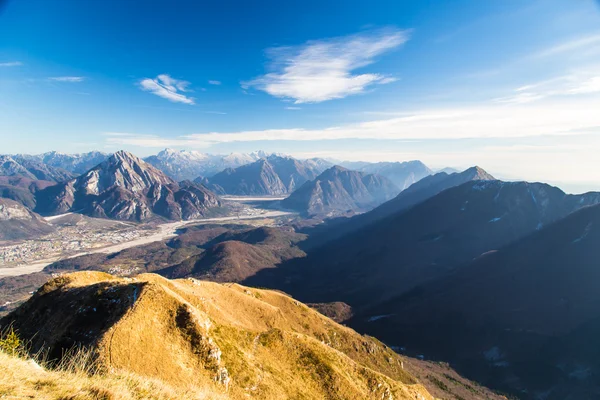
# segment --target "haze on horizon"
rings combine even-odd
[[[242,2],[224,4],[177,1],[168,3],[150,0],[143,7],[112,0],[94,4],[66,0],[17,2],[0,2],[0,134],[2,153],[39,153],[52,150],[74,153],[96,150],[108,152],[125,149],[144,157],[168,147],[212,153],[263,151],[284,153],[301,158],[315,157],[370,161],[403,161],[419,159],[432,168],[481,166],[501,178],[549,182],[573,193],[600,189],[600,111],[600,5],[593,0],[454,2],[379,1],[375,2],[309,1],[293,4],[267,1],[252,5]]]

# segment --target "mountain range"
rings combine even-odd
[[[338,213],[342,213],[367,211],[392,198],[400,191],[391,181],[384,177],[355,171],[351,171],[339,166],[333,166],[322,173],[313,180],[306,182],[289,196],[280,203],[283,207],[299,211],[309,215],[330,215]]]
[[[36,192],[36,212],[46,215],[58,214],[75,211],[90,216],[125,220],[144,221],[154,218],[178,219],[192,219],[207,215],[221,206],[216,195],[202,185],[188,181],[177,183],[160,171],[130,153],[120,151],[113,154],[105,161],[75,179],[52,186]]]
[[[73,174],[61,168],[54,167],[36,159],[22,156],[16,156],[0,155],[0,176],[19,177],[35,180],[41,180],[55,182],[60,182],[74,178]]]
[[[156,155],[145,157],[145,161],[166,173],[170,177],[178,181],[185,180],[192,180],[205,177],[210,177],[228,168],[236,168],[251,163],[268,156],[268,154],[262,151],[247,153],[233,153],[226,155],[214,155],[193,151],[165,149]]]
[[[427,281],[440,278],[454,272],[459,266],[487,252],[498,249],[572,213],[580,208],[600,202],[600,192],[581,195],[567,195],[559,189],[545,184],[520,182],[505,182],[494,180],[474,180],[446,190],[412,207],[387,216],[313,250],[306,257],[291,263],[292,270],[279,269],[280,278],[275,285],[310,302],[344,301],[352,306],[370,304],[404,293]],[[250,281],[247,283],[263,285],[267,282]]]
[[[208,182],[208,187],[220,194],[239,195],[284,195],[292,192],[306,182],[317,177],[328,164],[324,162],[319,163],[314,160],[304,161],[281,155],[271,155],[237,168],[229,168],[222,171],[207,180],[201,180],[201,182]]]

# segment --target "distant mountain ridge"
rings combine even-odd
[[[297,160],[291,157],[276,155],[271,155],[265,158],[261,158],[253,163],[236,168],[229,168],[208,179],[209,187],[219,194],[242,195],[284,195],[292,192],[307,181],[313,179],[319,175],[326,164],[318,164],[314,160],[306,161]]]
[[[371,174],[376,174],[384,177],[388,179],[398,187],[401,191],[429,175],[433,174],[432,170],[419,160],[403,162],[387,162],[365,163],[348,163],[347,168]],[[345,167],[344,163],[340,164]]]
[[[13,156],[4,155],[0,155],[0,176],[19,177],[56,182],[62,182],[70,179],[74,177],[74,175],[66,170],[48,165],[36,159],[17,155]]]
[[[459,173],[448,174],[443,172],[428,176],[413,184],[397,196],[368,212],[358,215],[346,220],[335,221],[320,227],[319,231],[312,232],[308,242],[310,246],[319,246],[352,232],[373,224],[380,220],[408,209],[436,195],[445,190],[470,181],[489,180],[495,180],[495,178],[480,167],[475,166]]]
[[[384,177],[346,169],[339,166],[333,166],[322,173],[314,179],[305,183],[288,197],[281,202],[281,206],[309,214],[328,214],[342,212],[356,212],[365,211],[373,208],[396,195],[400,190],[390,181]]]
[[[156,155],[146,157],[144,160],[164,172],[169,176],[177,181],[186,180],[192,180],[204,177],[210,177],[223,170],[229,168],[234,168],[254,162],[262,157],[266,156],[265,152],[242,153],[232,153],[228,155],[214,155],[195,151],[164,149]]]
[[[76,211],[91,216],[127,220],[143,221],[156,217],[162,217],[168,219],[191,219],[203,216],[211,210],[220,206],[217,196],[202,185],[187,181],[179,184],[154,167],[128,152],[120,151],[115,153],[106,160],[82,175],[67,182],[49,187],[36,193],[37,204],[36,211],[45,214],[57,214],[72,211]]]

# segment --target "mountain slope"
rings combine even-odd
[[[594,377],[600,373],[600,354],[589,350],[596,348],[597,336],[600,318],[600,270],[597,263],[600,258],[600,205],[593,205],[582,209],[540,230],[497,251],[477,258],[446,279],[423,286],[419,290],[364,311],[353,324],[386,340],[393,340],[419,351],[450,360],[466,368],[477,369],[487,381],[516,390],[527,386],[531,392],[522,398],[533,398],[545,392],[548,399],[593,398],[600,388]],[[433,327],[446,333],[438,337],[434,345],[430,340]],[[385,315],[388,317],[369,323],[365,322],[373,315]],[[493,363],[503,365],[494,371]]]
[[[178,184],[163,173],[130,153],[119,151],[111,156],[105,161],[77,178],[67,182],[50,187],[36,193],[37,204],[36,211],[48,214],[57,214],[74,211],[97,217],[142,221],[158,216],[169,219],[191,219],[206,215],[211,209],[219,207],[220,203],[215,195],[203,186],[188,181]]]
[[[381,162],[368,164],[356,169],[359,171],[382,176],[388,179],[397,186],[400,190],[404,190],[413,184],[430,175],[434,172],[420,161],[416,160],[415,161],[401,162]]]
[[[6,240],[25,239],[50,233],[55,229],[52,226],[44,221],[40,216],[32,212],[17,202],[7,199],[0,199],[0,240]]]
[[[281,180],[277,175],[272,166],[266,159],[261,159],[251,164],[245,165],[235,169],[229,168],[217,174],[210,179],[210,188],[220,194],[243,195],[279,195],[287,193],[287,189]]]
[[[310,252],[306,258],[293,261],[287,268],[264,273],[247,283],[258,285],[272,285],[312,302],[344,301],[352,306],[372,304],[403,293],[429,280],[449,274],[459,266],[486,252],[496,250],[553,222],[584,206],[600,202],[600,193],[592,193],[577,196],[567,195],[559,189],[545,184],[520,182],[474,181],[445,191],[403,212],[397,213]]]
[[[207,249],[200,254],[192,256],[180,263],[155,272],[169,278],[176,278],[191,277],[219,282],[241,282],[261,270],[267,268],[274,268],[282,262],[293,258],[306,256],[297,246],[297,243],[305,239],[305,235],[299,234],[290,229],[271,227],[261,227],[257,228],[227,231],[201,246]]]
[[[49,360],[60,359],[73,345],[93,349],[100,365],[159,380],[171,385],[203,387],[227,393],[228,398],[245,398],[248,394],[262,399],[303,397],[307,398],[372,399],[390,398],[403,399],[432,399],[423,386],[404,370],[402,359],[387,347],[334,322],[287,296],[276,292],[191,280],[169,281],[155,275],[141,275],[134,279],[118,279],[102,273],[83,272],[59,277],[43,286],[30,300],[1,321],[3,328],[11,324],[24,339],[31,341],[31,353],[47,348]]]
[[[53,186],[55,182],[32,179],[19,176],[0,176],[0,198],[5,198],[13,200],[21,204],[30,209],[34,209],[36,205],[35,193],[49,186]]]
[[[300,211],[311,215],[353,211],[364,211],[372,208],[393,197],[400,190],[387,179],[379,176],[348,170],[342,167],[334,166],[324,172],[312,181],[306,183],[280,203],[284,207]]]
[[[400,213],[432,197],[445,190],[471,181],[488,180],[495,180],[495,178],[479,167],[472,167],[460,173],[447,174],[443,173],[428,176],[415,183],[394,198],[369,211],[346,220],[328,221],[316,230],[312,229],[310,238],[306,245],[310,247],[317,247],[358,230],[364,228],[390,216]]]

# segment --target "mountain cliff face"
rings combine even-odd
[[[401,191],[433,173],[433,171],[420,161],[399,162],[384,162],[372,163],[361,166],[356,170],[363,172],[382,176],[388,179],[398,187]]]
[[[40,216],[32,212],[20,204],[14,201],[6,199],[0,199],[0,240],[6,240],[25,239],[50,233],[55,229],[52,226],[44,221]]]
[[[0,155],[0,176],[21,177],[36,180],[40,180],[56,182],[62,182],[71,179],[74,175],[63,169],[47,165],[37,159],[21,156],[16,156]]]
[[[363,211],[371,209],[391,198],[400,190],[385,178],[370,174],[366,174],[356,171],[351,171],[339,166],[334,166],[324,172],[312,181],[306,183],[281,202],[282,206],[309,214],[325,214]]]
[[[521,387],[528,387],[528,393],[523,393],[518,397],[555,399],[578,398],[592,398],[600,389],[597,378],[600,371],[600,354],[595,351],[600,317],[600,294],[597,289],[600,282],[600,205],[593,205],[580,210],[496,251],[478,257],[447,278],[424,285],[410,295],[401,296],[367,310],[354,321],[356,326],[391,343],[398,342],[435,357],[442,357],[481,377],[481,381],[518,392]],[[444,332],[434,343],[430,342],[433,327]],[[372,315],[389,315],[375,322],[365,323]]]
[[[157,216],[174,220],[195,218],[205,215],[212,209],[221,206],[216,196],[202,185],[189,182],[177,183],[155,168],[130,153],[119,151],[111,156],[105,161],[77,178],[62,184],[55,185],[36,193],[37,205],[35,209],[41,213],[56,214],[74,211],[97,217],[142,221],[150,219]]]
[[[293,191],[307,181],[313,179],[321,172],[322,164],[300,161],[292,158],[275,155],[271,155],[255,162],[235,169],[226,169],[209,179],[210,187],[218,193],[234,195],[283,195]]]

